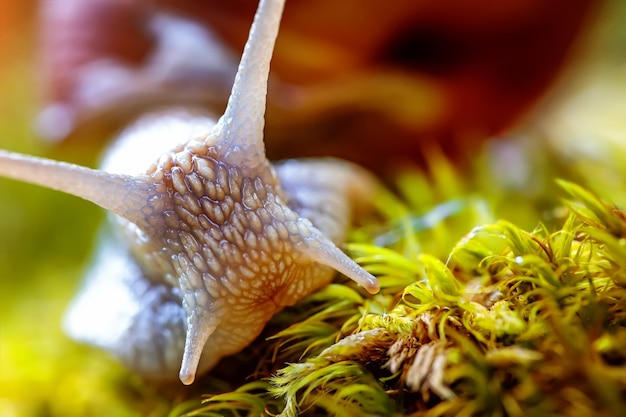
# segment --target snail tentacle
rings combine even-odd
[[[321,159],[287,160],[276,165],[277,174],[290,208],[300,216],[299,226],[302,231],[301,238],[301,252],[317,263],[328,266],[340,272],[365,288],[371,293],[376,293],[379,289],[378,281],[342,252],[335,244],[345,241],[345,233],[351,223],[355,212],[371,210],[371,201],[380,184],[370,173],[352,163],[332,158]]]
[[[210,318],[210,311],[204,310],[199,313],[199,317],[192,316],[187,318],[187,331],[185,341],[185,345],[179,374],[179,378],[184,385],[189,385],[194,382],[199,363],[206,343],[209,338],[216,329],[218,324]]]
[[[363,287],[372,294],[378,293],[380,286],[378,280],[372,275],[366,271],[339,249],[335,244],[325,237],[305,219],[300,220],[306,230],[305,232],[306,236],[302,236],[302,241],[304,248],[303,253],[308,257],[319,264],[327,266],[341,273]]]
[[[141,227],[148,227],[149,223],[146,214],[147,202],[151,196],[151,190],[152,186],[147,177],[114,174],[73,164],[0,150],[0,175],[31,183],[77,196],[94,203],[120,216]]]
[[[262,0],[255,16],[243,53],[224,115],[219,119],[217,128],[215,141],[226,162],[243,167],[252,172],[258,167],[262,167],[267,163],[263,139],[264,119],[268,78],[270,63],[285,1],[281,0]]]

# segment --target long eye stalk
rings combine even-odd
[[[263,134],[266,103],[267,86],[271,59],[280,24],[281,17],[284,6],[284,0],[262,0],[257,11],[239,66],[225,113],[219,121],[215,132],[216,136],[215,141],[226,161],[234,165],[253,170],[266,161]]]
[[[144,215],[142,211],[148,201],[150,185],[145,178],[113,174],[76,165],[57,161],[14,153],[0,150],[0,175],[64,192],[92,202],[140,226],[145,222]]]

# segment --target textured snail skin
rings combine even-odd
[[[179,377],[184,384],[192,383],[197,372],[206,372],[223,357],[241,350],[258,335],[267,321],[283,306],[292,305],[309,292],[329,283],[336,269],[375,293],[379,282],[334,245],[342,241],[353,207],[367,203],[377,183],[368,173],[349,163],[336,160],[287,161],[274,166],[266,160],[263,139],[263,116],[270,60],[284,1],[262,0],[259,7],[225,113],[216,124],[204,117],[185,114],[146,117],[123,133],[106,160],[102,171],[0,151],[0,174],[81,196],[113,212],[116,236],[105,236],[83,291],[71,308],[65,325],[71,335],[114,352],[130,369],[152,378],[171,378],[180,364]],[[136,150],[142,142],[146,152]]]
[[[336,160],[287,161],[274,166],[267,164],[253,177],[244,175],[239,167],[226,164],[214,147],[206,149],[203,144],[192,141],[179,150],[162,157],[149,171],[156,207],[150,210],[150,233],[121,218],[114,219],[126,241],[131,242],[132,257],[106,237],[82,294],[75,301],[67,317],[66,328],[72,336],[113,351],[127,366],[141,374],[158,378],[180,366],[187,318],[192,334],[211,335],[203,349],[193,351],[202,354],[199,372],[209,369],[222,357],[239,351],[254,339],[274,313],[284,306],[292,304],[311,291],[329,283],[334,274],[331,268],[319,265],[314,259],[334,254],[345,269],[364,274],[342,254],[329,246],[329,241],[342,242],[354,206],[370,198],[375,183],[366,172],[350,163]],[[140,132],[150,132],[149,123],[179,131],[172,119],[165,127],[161,117],[139,123],[141,127],[122,140],[142,142]],[[108,314],[103,316],[98,299],[127,299],[119,316]],[[96,315],[102,316],[97,327],[88,319]],[[181,123],[190,128],[194,123],[186,118]],[[122,144],[115,153],[124,153],[128,149]],[[112,286],[111,279],[119,280],[120,285]],[[118,291],[104,297],[103,292]],[[194,346],[204,342],[192,340]],[[109,160],[120,160],[111,154]]]

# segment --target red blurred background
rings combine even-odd
[[[600,2],[591,0],[514,0],[496,3],[486,0],[451,1],[439,0],[365,2],[361,0],[319,1],[289,0],[286,7],[273,63],[267,118],[267,149],[272,159],[300,156],[336,155],[381,171],[401,160],[422,161],[424,149],[435,145],[459,162],[468,157],[477,144],[512,127],[545,92],[572,57],[572,49]],[[0,2],[0,58],[4,64],[15,60],[37,66],[32,77],[42,104],[37,126],[40,136],[56,141],[103,141],[139,114],[167,105],[181,105],[220,113],[225,103],[236,64],[256,6],[256,0],[207,1],[71,0],[4,0]]]

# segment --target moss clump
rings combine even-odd
[[[334,284],[278,315],[269,330],[280,329],[259,345],[268,352],[265,363],[258,367],[257,381],[244,385],[233,392],[205,397],[202,403],[184,403],[188,416],[246,415],[431,416],[626,416],[626,217],[626,213],[575,184],[559,181],[568,198],[551,226],[540,225],[529,233],[504,220],[479,225],[452,246],[445,257],[424,253],[427,236],[438,243],[451,238],[442,232],[461,216],[476,218],[480,204],[460,204],[450,218],[441,215],[433,227],[415,228],[434,212],[415,218],[399,204],[386,206],[396,208],[387,231],[363,229],[356,236],[387,240],[387,248],[368,243],[351,244],[349,250],[364,267],[381,278],[382,291],[371,298],[349,283]]]

